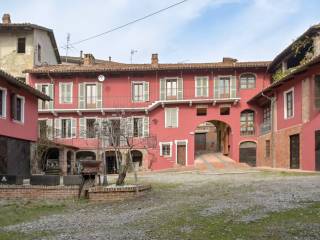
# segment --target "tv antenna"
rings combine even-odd
[[[130,61],[131,65],[133,62],[133,58],[134,54],[138,52],[137,50],[131,49],[130,56]]]

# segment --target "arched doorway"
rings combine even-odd
[[[59,160],[60,156],[59,149],[57,148],[49,148],[45,154],[44,155],[45,169],[45,173],[48,175],[59,175],[60,173]]]
[[[230,137],[231,129],[229,125],[224,122],[216,120],[213,120],[202,123],[198,125],[195,131],[195,155],[198,156],[202,154],[219,152],[227,156],[230,154]]]
[[[106,165],[105,163],[106,169],[106,174],[117,174],[118,172],[118,165],[115,151],[107,151],[105,154],[105,159]],[[119,153],[120,155],[120,159],[122,158],[121,153]]]
[[[239,149],[240,147],[239,154],[239,161],[243,163],[245,163],[253,167],[257,166],[256,165],[256,143],[251,141],[241,142]]]
[[[137,166],[141,167],[142,165],[143,153],[142,155],[141,151],[136,150],[132,150],[131,152],[132,156],[132,160],[134,165]]]

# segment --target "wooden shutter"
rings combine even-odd
[[[97,91],[97,108],[102,108],[102,90],[103,88],[102,83],[97,83],[97,89],[96,87]]]
[[[77,119],[76,118],[72,118],[71,121],[71,138],[76,138],[77,123]]]
[[[48,139],[52,139],[53,137],[53,119],[47,119],[46,123],[47,129],[47,137]]]
[[[236,98],[237,96],[237,85],[236,80],[237,80],[236,76],[231,76],[230,91],[230,97],[232,98]]]
[[[148,118],[147,116],[143,118],[143,137],[148,137],[149,135],[149,116]]]
[[[79,86],[79,90],[78,103],[79,105],[77,106],[81,109],[84,109],[85,107],[85,85],[84,83],[80,83]]]
[[[214,77],[214,99],[219,99],[219,77]]]
[[[82,138],[86,138],[86,119],[84,118],[79,118],[79,137]]]
[[[144,101],[149,101],[149,82],[144,82],[143,86],[144,90]]]
[[[56,138],[60,138],[61,136],[61,119],[57,118],[54,120],[54,128],[55,136]]]
[[[130,137],[134,136],[133,135],[133,117],[127,117],[127,122],[126,120],[127,124],[127,135]]]
[[[48,86],[49,92],[49,97],[53,100],[49,101],[49,109],[53,109],[54,107],[54,86],[53,84],[49,84]]]
[[[178,78],[177,81],[177,98],[178,100],[182,100],[183,98],[183,80],[182,78]]]
[[[160,78],[160,100],[166,100],[166,81],[163,77],[161,80]]]

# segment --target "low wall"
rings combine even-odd
[[[127,186],[99,186],[93,187],[89,189],[89,201],[116,201],[134,198],[145,195],[145,193],[151,190],[151,185],[129,185]]]
[[[55,200],[74,199],[78,198],[78,194],[79,188],[78,186],[43,186],[39,185],[35,186],[29,185],[0,185],[0,199],[15,199],[42,200]]]

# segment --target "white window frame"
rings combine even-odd
[[[178,98],[178,81],[179,77],[166,77],[165,80],[165,98],[167,99],[168,97]],[[172,88],[169,89],[171,89],[171,93],[170,96],[168,96],[168,92],[167,83],[169,81],[171,81],[174,80],[176,81],[176,87],[174,91],[175,91],[175,95],[172,95]]]
[[[69,118],[59,118],[60,122],[60,139],[72,139],[72,120],[73,118],[71,117]],[[70,120],[71,124],[70,125],[71,130],[70,128],[70,137],[62,137],[62,120]]]
[[[1,106],[0,106],[2,109],[2,115],[0,115],[0,118],[5,119],[6,119],[7,103],[7,89],[5,88],[0,87],[0,90],[3,91],[2,101],[3,105]]]
[[[168,158],[171,158],[172,156],[172,148],[173,142],[159,142],[160,154],[160,156]],[[170,147],[170,154],[168,155],[163,155],[163,153],[162,149],[163,145],[169,145]]]
[[[168,107],[170,108],[165,108],[165,112],[164,110],[165,114],[164,114],[165,116],[165,128],[178,128],[179,126],[179,108],[177,107]],[[177,117],[176,115],[177,122],[177,125],[175,126],[168,126],[167,117],[167,113],[168,109],[174,109],[178,110],[176,112]]]
[[[177,154],[177,150],[179,143],[184,143],[186,147],[186,166],[188,166],[188,140],[186,139],[182,140],[175,140],[174,143],[175,141],[176,153],[176,164],[178,164]]]
[[[195,76],[195,97],[209,97],[209,85],[210,81],[209,80],[209,76]],[[198,95],[197,90],[197,81],[200,79],[206,79],[207,83],[207,87],[206,92],[205,94]],[[200,86],[203,88],[204,88],[204,86]]]
[[[15,97],[21,99],[21,120],[13,119],[13,122],[21,124],[24,124],[25,120],[25,97],[17,94],[16,93]]]
[[[145,82],[143,81],[133,81],[131,85],[132,89],[132,102],[136,102],[134,103],[141,102],[145,102],[145,98],[144,93]],[[142,84],[142,100],[135,100],[135,96],[134,85],[136,84]]]
[[[137,138],[141,138],[145,136],[143,134],[144,132],[144,125],[143,120],[144,122],[144,116],[132,116],[132,133],[133,137]],[[135,137],[134,134],[134,119],[141,119],[142,123],[141,134],[142,132],[141,136],[139,136]]]
[[[59,82],[59,104],[72,104],[73,102],[73,82]],[[64,96],[63,98],[62,93],[62,86],[65,85],[71,85],[70,101],[69,102],[64,100],[67,98]]]
[[[294,102],[294,87],[291,88],[283,93],[284,105],[284,119],[289,119],[294,118],[295,111],[294,110],[295,107]],[[289,93],[292,92],[292,116],[288,116],[287,107],[287,94]]]

